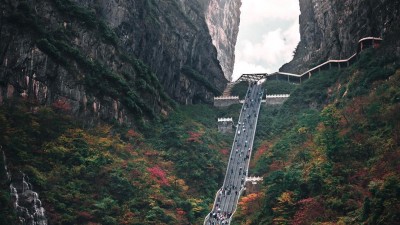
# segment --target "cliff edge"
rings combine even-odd
[[[235,60],[235,48],[239,29],[241,0],[211,0],[206,10],[206,21],[214,44],[217,49],[218,57],[226,79],[230,80],[233,72]]]
[[[357,51],[357,42],[362,38],[371,36],[376,37],[382,37],[388,45],[400,55],[400,42],[397,40],[400,33],[400,2],[391,0],[363,1],[357,1],[347,0],[341,1],[319,0],[300,0],[300,8],[301,14],[299,18],[301,39],[295,51],[293,60],[280,68],[280,71],[286,72],[301,73],[321,63],[330,59],[345,59],[349,57]]]
[[[135,117],[157,117],[160,112],[166,113],[173,104],[174,100],[182,104],[191,104],[201,102],[210,103],[215,95],[220,95],[228,81],[224,76],[223,65],[233,65],[233,55],[239,18],[233,16],[223,22],[225,27],[231,27],[233,33],[226,36],[228,47],[221,47],[218,54],[209,30],[209,26],[220,27],[206,19],[213,1],[191,1],[171,0],[165,1],[143,0],[122,0],[118,1],[100,0],[95,1],[83,0],[1,0],[0,33],[0,103],[17,96],[29,99],[42,104],[60,107],[77,116],[99,118],[103,120],[116,120],[120,122],[130,122]],[[231,11],[224,8],[216,8],[214,12],[224,18]],[[232,5],[240,8],[240,3]],[[223,58],[223,64],[218,58]]]

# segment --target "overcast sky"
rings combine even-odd
[[[235,54],[236,54],[235,66],[233,74],[233,80],[237,79],[243,73],[266,73],[276,72],[285,63],[291,60],[293,56],[293,52],[300,39],[298,18],[300,13],[298,0],[242,0],[241,13],[241,18],[238,37]]]

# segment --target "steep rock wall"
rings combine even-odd
[[[341,1],[323,0],[300,0],[300,8],[301,14],[299,19],[300,23],[300,31],[301,39],[295,52],[294,59],[280,68],[280,71],[288,72],[301,73],[314,66],[329,59],[344,59],[349,57],[356,52],[358,40],[366,36],[382,37],[393,45],[394,49],[399,48],[400,44],[395,40],[389,37],[395,36],[399,34],[400,14],[400,2],[389,0],[345,0]],[[400,49],[397,49],[399,55]]]
[[[201,102],[212,102],[212,98],[222,92],[227,82],[217,57],[217,51],[213,44],[205,18],[205,12],[209,9],[208,1],[194,0],[190,1],[172,0],[163,1],[147,0],[15,0],[1,0],[0,35],[0,104],[6,99],[18,96],[28,98],[47,105],[56,105],[76,115],[86,117],[93,115],[97,118],[129,123],[133,117],[142,115],[153,116],[170,108],[171,102],[168,96],[181,103],[186,104]]]
[[[220,64],[217,59],[217,53],[210,36],[204,15],[207,1],[186,1],[170,0],[166,1],[132,0],[117,1],[99,0],[98,4],[102,15],[112,24],[122,41],[124,48],[145,62],[156,74],[170,96],[182,103],[186,104],[195,103],[199,101],[210,102],[213,95],[217,95],[225,86],[227,81],[224,77]],[[90,3],[91,7],[95,8],[96,4]],[[190,74],[186,71],[196,71]],[[208,86],[213,88],[204,88]]]
[[[207,8],[206,13],[206,20],[213,42],[217,49],[218,55],[218,59],[222,67],[226,79],[230,80],[233,72],[235,55],[234,56],[236,42],[239,30],[240,12],[241,0],[211,0]]]

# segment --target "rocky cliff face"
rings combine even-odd
[[[19,96],[37,101],[42,104],[52,105],[80,116],[94,115],[98,118],[123,122],[130,122],[133,117],[139,115],[156,116],[160,111],[165,113],[171,105],[170,97],[184,105],[199,102],[210,102],[213,96],[221,93],[227,82],[216,53],[205,18],[211,7],[208,1],[194,0],[190,1],[172,0],[163,1],[145,0],[21,0],[1,0],[0,35],[0,104],[8,98]],[[230,34],[224,39],[231,43],[229,51],[221,51],[220,57],[224,58],[226,64],[233,65],[233,58],[223,54],[231,54],[236,38],[235,34]],[[225,26],[235,28],[239,21],[232,18],[223,22]],[[224,10],[221,15],[229,12]]]
[[[206,20],[213,42],[217,49],[218,55],[218,59],[222,67],[226,79],[230,80],[233,72],[235,55],[234,54],[237,37],[239,29],[240,8],[241,4],[241,0],[211,0],[207,8],[206,13]]]
[[[223,75],[220,64],[217,59],[217,54],[212,42],[205,20],[205,11],[208,6],[206,1],[180,1],[176,0],[162,1],[150,1],[146,0],[136,1],[114,1],[102,0],[100,6],[102,15],[106,17],[107,21],[111,21],[114,28],[122,39],[123,45],[126,49],[149,65],[158,77],[170,96],[182,103],[188,104],[200,101],[210,101],[211,97],[222,90],[227,82]]]
[[[293,60],[289,63],[283,66],[279,71],[301,73],[314,66],[324,61],[331,59],[344,59],[349,57],[356,52],[357,43],[360,38],[371,36],[383,38],[392,44],[394,48],[399,48],[400,44],[396,39],[390,38],[399,34],[400,14],[400,2],[389,0],[345,0],[341,1],[321,0],[300,0],[300,8],[301,12],[300,19],[300,28],[301,40],[298,46]],[[400,54],[400,48],[396,51]]]

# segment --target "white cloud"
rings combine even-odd
[[[299,15],[299,2],[296,0],[243,0],[242,4],[241,11],[245,16],[241,18],[241,22],[243,25],[247,25],[261,22],[267,19],[272,20],[270,19],[292,20],[297,19]]]
[[[257,30],[253,31],[247,31],[246,35],[239,33],[236,49],[236,61],[233,76],[233,80],[237,79],[242,73],[251,73],[274,72],[278,70],[280,66],[292,59],[293,52],[300,39],[298,21],[299,9],[298,2],[294,0],[244,0],[242,6],[241,27],[248,26],[252,23],[257,23]],[[272,20],[277,23],[279,28],[268,27],[268,23],[270,24]],[[250,38],[257,34],[260,38]],[[248,39],[244,38],[245,35]]]
[[[241,61],[235,64],[235,72],[239,75],[247,73],[263,73],[267,71],[271,72],[269,70],[269,69],[264,67],[260,65],[254,64],[245,61]],[[235,77],[238,78],[238,77],[239,76]]]

